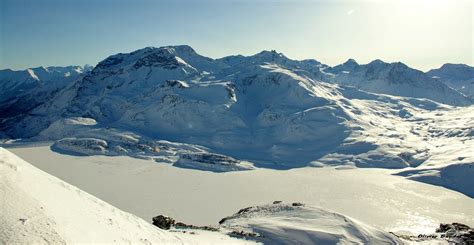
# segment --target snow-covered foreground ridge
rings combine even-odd
[[[42,243],[57,244],[68,243],[72,244],[83,243],[132,243],[155,244],[211,244],[234,243],[248,243],[243,240],[234,239],[223,234],[201,231],[194,235],[168,232],[155,227],[134,215],[124,212],[93,196],[34,167],[3,148],[0,148],[0,204],[1,209],[0,216],[0,244],[23,244]]]
[[[261,241],[270,244],[284,244],[291,240],[298,243],[325,242],[344,244],[354,242],[360,242],[378,244],[383,243],[390,244],[401,243],[398,239],[387,233],[340,215],[317,208],[297,205],[275,204],[250,208],[226,218],[214,232],[197,229],[176,230],[166,231],[158,228],[131,214],[122,211],[73,186],[34,167],[8,151],[0,147],[0,200],[1,205],[0,220],[0,244],[18,244],[47,243],[51,244],[74,243],[129,243],[162,244],[246,244]],[[247,240],[252,237],[234,238],[226,234],[241,234],[250,230],[257,233],[260,237]]]
[[[315,207],[307,207],[303,204],[299,203],[285,204],[277,201],[272,204],[245,208],[233,215],[225,218],[220,221],[221,227],[233,230],[239,230],[244,234],[256,234],[256,240],[268,244],[352,244],[356,243],[361,244],[402,244],[402,242],[394,236],[386,232],[378,230],[339,214],[331,212]]]

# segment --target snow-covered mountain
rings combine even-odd
[[[15,71],[10,69],[0,70],[0,102],[3,102],[14,97],[27,93],[32,90],[40,89],[46,86],[53,86],[56,88],[62,88],[66,84],[75,80],[83,73],[92,70],[91,66],[86,65],[85,67],[78,66],[56,67],[58,66],[48,67],[43,67],[31,68],[24,70]]]
[[[432,128],[416,127],[422,123],[437,125],[426,119],[417,117],[436,109],[446,110],[452,107],[425,98],[429,98],[451,104],[468,104],[470,100],[456,91],[418,71],[399,63],[387,64],[379,60],[362,66],[351,60],[342,65],[331,68],[315,60],[293,60],[275,51],[264,51],[252,56],[231,56],[218,59],[211,59],[198,54],[188,45],[141,49],[130,53],[113,55],[101,62],[81,79],[58,92],[50,99],[36,107],[0,123],[3,133],[12,137],[57,140],[69,138],[55,143],[55,149],[91,154],[143,156],[147,154],[154,159],[164,157],[177,166],[187,167],[218,163],[225,168],[207,168],[217,171],[250,169],[246,162],[252,162],[256,167],[285,168],[331,165],[354,165],[360,167],[377,167],[400,168],[420,165],[430,157],[426,136]],[[154,149],[164,146],[159,140],[171,141],[173,159]],[[371,93],[364,90],[407,96],[401,97]],[[332,82],[362,86],[362,90]]]
[[[418,70],[409,67],[401,62],[387,63],[380,60],[375,60],[367,64],[363,65],[358,64],[355,60],[351,59],[342,64],[323,71],[334,74],[329,79],[338,84],[343,85],[353,86],[362,90],[370,92],[408,97],[421,98],[425,98],[442,103],[452,105],[467,105],[472,104],[472,100],[436,79]]]
[[[0,120],[7,120],[13,118],[17,120],[16,116],[21,116],[37,106],[49,100],[59,91],[81,78],[93,68],[87,64],[85,67],[78,66],[56,67],[40,67],[23,70],[15,71],[8,69],[4,70],[0,70]]]
[[[359,193],[373,193],[357,206],[381,206],[379,213],[391,212],[394,203],[404,200],[403,215],[411,212],[413,207],[426,202],[439,187],[427,192],[421,183],[397,193],[406,184],[397,180],[404,178],[442,186],[462,193],[466,196],[447,190],[439,196],[452,195],[450,200],[463,200],[456,219],[471,222],[465,198],[472,197],[474,130],[474,107],[471,99],[446,85],[447,77],[460,81],[468,76],[450,75],[448,71],[437,73],[443,80],[410,68],[401,63],[387,63],[377,60],[363,66],[352,60],[331,68],[315,60],[293,60],[275,51],[263,51],[251,56],[239,55],[213,59],[200,55],[188,45],[141,49],[130,53],[120,53],[106,58],[91,70],[76,67],[30,69],[23,72],[3,71],[1,83],[4,100],[0,101],[0,139],[7,144],[21,142],[48,141],[47,150],[51,156],[60,156],[82,162],[84,158],[74,156],[103,155],[86,159],[107,159],[111,163],[120,160],[132,165],[129,158],[110,158],[102,156],[126,156],[157,161],[162,168],[165,164],[204,171],[186,171],[169,167],[182,177],[170,177],[168,171],[154,170],[144,165],[132,170],[123,166],[121,171],[132,181],[143,176],[148,184],[167,176],[172,183],[186,175],[198,179],[219,175],[218,184],[238,177],[222,186],[225,192],[241,185],[259,186],[260,193],[267,192],[265,174],[279,174],[272,179],[273,188],[285,193],[293,192],[309,196],[327,207],[340,202],[349,202],[351,210]],[[4,150],[0,148],[0,172],[7,178],[1,179],[0,191],[12,212],[0,217],[0,227],[7,231],[0,235],[0,241],[35,242],[44,235],[59,242],[110,241],[117,238],[133,242],[143,237],[152,242],[171,241],[236,241],[221,233],[203,232],[205,236],[156,232],[154,227],[38,170]],[[378,242],[397,243],[398,239],[384,231],[370,227],[354,219],[314,206],[289,205],[277,203],[249,208],[222,221],[218,229],[234,236],[251,236],[253,241],[284,243],[292,239],[303,242]],[[300,178],[317,179],[325,175],[325,169],[346,180],[331,188],[322,188],[314,193],[306,187],[332,185],[332,176],[321,182],[305,182]],[[374,177],[379,170],[355,169],[365,174],[349,181],[342,173],[358,168],[388,168],[400,170],[383,170],[386,175]],[[105,175],[116,176],[115,165],[103,165],[98,163],[97,182]],[[23,228],[39,231],[23,240],[14,232],[18,224]],[[281,169],[302,168],[284,172],[296,174],[287,182],[279,183],[283,172],[260,168]],[[430,206],[429,211],[445,209],[452,206],[449,215],[457,208],[444,200],[443,206]],[[66,212],[54,202],[60,196],[74,212]],[[201,195],[194,193],[196,200],[211,199],[206,195],[216,195],[212,188],[203,188],[210,191]],[[91,182],[68,172],[64,177],[80,183]],[[100,233],[81,235],[84,228],[95,226]],[[360,191],[339,191],[349,185],[356,186],[361,183]],[[327,166],[317,175],[304,168]],[[381,190],[377,185],[389,177],[391,181]],[[245,177],[259,171],[266,173],[253,179]],[[28,224],[29,217],[40,217],[40,222]],[[171,205],[189,205],[179,198]],[[75,229],[68,226],[71,219],[79,222]],[[206,172],[244,171],[239,173],[218,174]],[[299,183],[297,189],[286,189],[291,183]],[[422,191],[426,197],[412,201]],[[367,216],[365,212],[356,214],[358,219]],[[107,175],[101,170],[115,168]],[[397,199],[385,199],[395,194]],[[28,218],[18,217],[27,213]],[[115,201],[115,193],[109,199]],[[300,217],[296,221],[288,217]]]
[[[474,67],[469,66],[464,64],[453,64],[447,63],[437,69],[433,69],[427,72],[427,76],[428,75],[444,83],[462,93],[469,97],[474,98]]]

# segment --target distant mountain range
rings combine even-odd
[[[0,118],[14,117],[26,113],[41,104],[49,100],[59,91],[69,85],[81,79],[83,75],[91,71],[93,67],[89,66],[70,66],[66,67],[43,67],[33,68],[25,70],[15,71],[8,69],[4,70],[0,70]]]
[[[183,159],[205,162],[217,161],[223,164],[239,164],[238,159],[250,160],[255,166],[269,166],[273,168],[288,168],[306,166],[353,164],[360,167],[379,167],[400,168],[419,165],[429,158],[425,141],[437,125],[426,128],[432,121],[418,117],[437,109],[447,110],[456,106],[468,106],[473,104],[472,94],[473,68],[468,66],[447,64],[439,69],[424,73],[400,63],[387,63],[377,60],[362,66],[352,59],[333,68],[314,60],[293,60],[275,51],[263,51],[252,56],[234,55],[215,60],[198,54],[188,45],[141,49],[130,53],[120,53],[106,58],[93,68],[76,66],[39,68],[18,71],[0,70],[0,133],[6,138],[25,138],[55,140],[74,137],[56,145],[56,149],[74,151],[81,147],[88,147],[82,152],[112,155],[138,155],[162,156],[163,152],[153,150],[161,147],[178,151]],[[178,145],[152,143],[158,139],[187,143]],[[243,165],[232,169],[252,169]],[[169,161],[176,162],[176,158],[167,155]],[[206,155],[208,151],[224,155]],[[182,161],[179,166],[191,166]],[[124,132],[133,132],[136,136]]]
[[[180,60],[187,64],[193,64],[187,67],[195,72],[226,73],[232,73],[231,68],[236,69],[267,63],[273,63],[296,72],[305,72],[313,79],[356,87],[365,91],[391,95],[419,98],[427,98],[437,102],[452,105],[468,105],[473,103],[472,98],[474,94],[474,68],[464,64],[446,64],[437,69],[433,69],[425,73],[411,68],[400,62],[387,63],[377,59],[365,65],[358,64],[354,59],[350,59],[344,63],[333,67],[323,64],[313,59],[303,60],[291,60],[282,54],[275,51],[264,51],[252,56],[233,55],[218,59],[212,59],[199,55],[188,45],[157,48],[147,48],[127,54],[119,54],[108,58],[98,64],[96,68],[104,68],[110,66],[119,59],[129,56],[130,62],[135,62],[133,68],[136,69],[142,66],[149,67],[161,66],[165,68],[174,68],[180,65]],[[52,89],[62,88],[91,71],[94,67],[86,64],[86,66],[48,67],[40,67],[14,71],[10,69],[0,70],[0,103],[15,97],[19,97],[34,89],[45,87]],[[154,49],[153,54],[133,60],[137,54],[150,52]],[[172,49],[180,54],[167,53],[166,49]],[[174,61],[167,63],[166,57]],[[173,54],[178,59],[173,59]]]
[[[380,60],[376,60],[364,65],[360,65],[353,60],[349,60],[343,64],[324,70],[333,74],[332,81],[339,84],[357,87],[362,90],[377,93],[418,98],[425,98],[445,104],[456,105],[470,105],[472,101],[467,100],[465,95],[461,91],[455,90],[460,87],[450,87],[453,85],[445,83],[446,80],[439,80],[432,77],[432,74],[419,71],[399,62],[393,63],[386,63]],[[470,74],[472,79],[474,74]]]

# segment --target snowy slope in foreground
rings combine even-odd
[[[0,197],[2,201],[0,220],[0,243],[54,243],[82,243],[86,242],[115,243],[178,244],[211,244],[254,243],[254,241],[235,238],[222,234],[247,230],[251,230],[260,234],[256,241],[272,244],[284,244],[291,241],[306,244],[317,242],[323,242],[327,244],[359,242],[370,243],[402,243],[388,233],[368,226],[341,215],[313,207],[305,207],[298,204],[288,205],[280,203],[244,209],[237,214],[226,218],[220,225],[220,232],[214,232],[194,229],[188,230],[173,229],[169,232],[160,229],[131,214],[124,212],[93,196],[34,167],[7,150],[0,148]]]
[[[78,243],[82,242],[123,243],[182,244],[204,243],[208,244],[237,243],[246,243],[246,241],[228,237],[222,234],[214,232],[196,231],[194,235],[182,233],[172,233],[161,230],[133,215],[122,211],[108,204],[81,190],[39,170],[3,148],[0,148],[0,196],[1,203],[0,222],[0,244],[18,243],[22,244],[41,243]]]
[[[351,243],[370,244],[402,244],[400,240],[386,232],[373,228],[339,214],[331,212],[315,207],[305,206],[299,203],[287,204],[275,202],[273,204],[246,208],[231,216],[224,219],[220,222],[222,227],[226,227],[233,230],[241,230],[245,234],[253,234],[257,240],[269,244],[347,244]]]
[[[19,145],[9,149],[35,166],[80,188],[123,210],[130,212],[148,221],[160,214],[172,217],[187,224],[204,225],[214,224],[218,221],[244,207],[270,203],[276,200],[281,200],[289,203],[297,201],[316,206],[349,216],[379,229],[398,233],[405,232],[418,235],[432,232],[441,223],[459,222],[474,227],[474,199],[451,190],[392,175],[396,170],[339,167],[335,168],[300,168],[284,171],[260,168],[250,171],[242,171],[219,173],[178,168],[152,161],[120,156],[115,157],[101,156],[74,156],[56,153],[50,150],[49,145],[26,147]]]

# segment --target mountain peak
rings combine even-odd
[[[376,59],[367,64],[370,65],[375,65],[384,64],[388,64],[380,59]]]
[[[191,46],[187,45],[175,45],[171,46],[166,46],[161,48],[167,48],[175,50],[176,53],[193,54],[197,54],[196,52]]]
[[[446,63],[441,66],[441,67],[437,69],[433,69],[427,72],[428,75],[433,77],[433,76],[441,78],[444,80],[457,81],[467,81],[473,79],[474,79],[474,67],[464,64],[460,64]],[[466,86],[471,87],[470,83],[468,81],[466,85]],[[471,94],[474,92],[471,92],[463,91],[469,94]],[[462,89],[462,86],[459,88]]]
[[[355,59],[351,58],[350,58],[345,62],[344,61],[343,65],[359,65],[356,61]]]
[[[391,66],[399,68],[408,69],[408,68],[410,69],[414,69],[407,66],[407,65],[401,62],[395,62],[391,64],[393,65]]]
[[[253,57],[266,58],[270,58],[274,59],[278,57],[282,57],[287,58],[282,53],[278,53],[276,50],[272,50],[268,51],[269,50],[264,50],[252,56]]]
[[[342,64],[340,64],[331,68],[329,71],[336,73],[343,72],[348,72],[352,71],[357,67],[360,65],[353,59],[351,58],[347,60],[347,61]]]
[[[442,65],[441,68],[441,69],[452,68],[468,68],[471,67],[465,64],[460,64],[450,63],[446,63]]]

